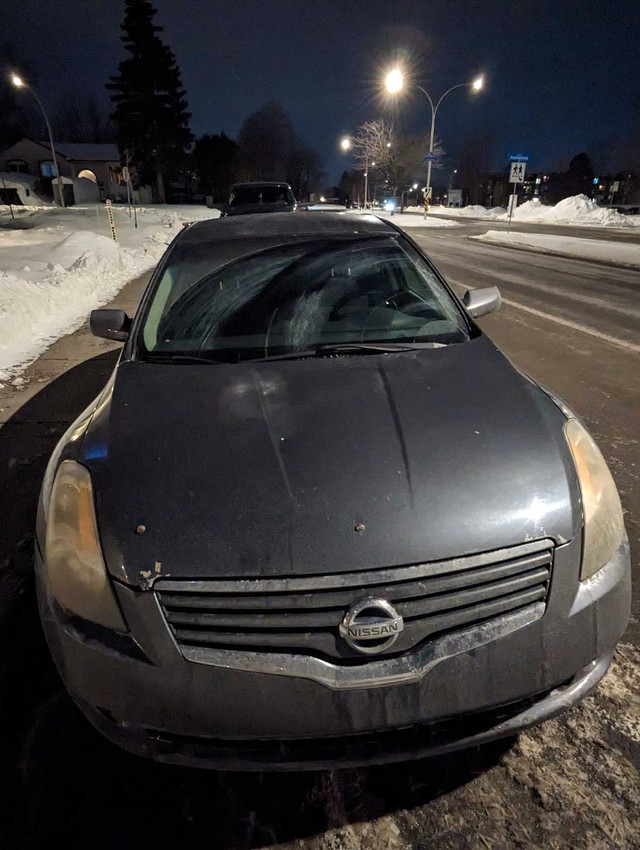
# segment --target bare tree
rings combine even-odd
[[[109,119],[107,105],[102,103],[92,94],[81,95],[75,92],[69,92],[61,99],[52,115],[52,121],[55,137],[62,142],[72,142],[103,143],[115,141],[115,128]]]
[[[406,185],[424,179],[426,168],[424,158],[429,149],[429,138],[425,136],[403,137],[392,124],[387,124],[383,119],[361,124],[352,142],[356,161],[362,170],[367,170],[387,182],[394,195]],[[444,148],[438,139],[434,145],[434,154],[440,158],[444,155]]]

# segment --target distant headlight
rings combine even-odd
[[[564,426],[565,435],[572,453],[581,489],[584,519],[584,533],[581,580],[590,578],[611,560],[625,537],[625,531],[622,508],[616,485],[603,457],[594,440],[577,419],[569,419]]]
[[[74,461],[66,460],[59,466],[53,486],[49,506],[46,529],[45,554],[47,581],[52,594],[65,609],[85,619],[118,631],[126,631],[126,626],[114,595],[106,569],[98,536],[91,479],[87,469]]]

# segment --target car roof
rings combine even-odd
[[[224,217],[196,222],[183,230],[178,239],[181,250],[189,245],[205,243],[225,243],[250,240],[258,240],[263,244],[268,241],[274,245],[293,242],[298,239],[342,237],[357,235],[396,235],[398,231],[392,224],[374,215],[366,214],[320,212],[296,213],[283,213],[259,214]]]

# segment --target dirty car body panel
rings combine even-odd
[[[114,374],[102,394],[62,439],[49,464],[40,499],[36,553],[40,611],[49,645],[68,689],[92,723],[114,742],[138,754],[163,761],[229,769],[310,769],[400,760],[481,743],[552,717],[588,693],[605,673],[629,615],[629,552],[624,534],[597,573],[584,579],[585,510],[579,474],[564,432],[570,413],[508,361],[478,328],[421,251],[393,225],[370,216],[298,215],[241,217],[194,225],[178,236],[152,278]],[[124,626],[111,629],[71,609],[55,594],[49,553],[53,482],[67,460],[88,471],[106,579]],[[177,326],[160,318],[152,334],[148,329],[167,280],[171,280],[179,320],[200,328],[201,280],[227,294],[213,324],[234,328],[230,311],[241,309],[243,330],[256,320],[255,300],[238,308],[239,278],[231,276],[248,259],[274,267],[274,283],[255,298],[267,300],[274,347],[225,349],[212,346],[188,353],[175,342]],[[375,274],[367,270],[366,298],[331,308],[326,326],[342,345],[364,308],[359,347],[299,349],[284,344],[276,323],[289,310],[282,334],[288,334],[302,302],[307,311],[352,285],[356,268],[373,256],[391,281],[409,256],[438,290],[438,300],[371,295]],[[293,306],[272,305],[273,293],[313,278],[332,251],[330,281],[317,285],[321,298],[293,295]],[[375,350],[373,325],[387,328],[384,344]]]

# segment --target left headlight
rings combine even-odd
[[[46,527],[45,556],[47,581],[52,594],[65,609],[87,620],[117,631],[126,632],[126,626],[114,595],[104,561],[98,535],[92,486],[88,469],[73,460],[64,460],[57,471],[50,498]]]
[[[581,489],[584,519],[584,533],[581,580],[588,579],[610,561],[625,538],[625,531],[622,508],[616,485],[603,457],[591,435],[577,419],[572,418],[565,423],[564,428],[566,438],[571,450]]]

